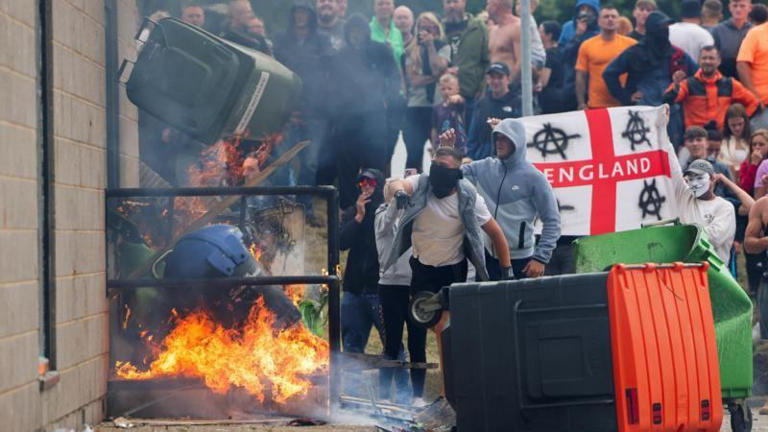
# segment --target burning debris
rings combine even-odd
[[[311,333],[302,325],[296,325],[280,330],[274,330],[275,314],[266,308],[263,300],[259,299],[253,306],[241,328],[226,328],[214,320],[209,312],[202,310],[195,311],[183,317],[175,317],[175,326],[162,342],[162,350],[147,370],[143,370],[130,363],[117,361],[115,374],[122,379],[139,380],[174,377],[198,378],[215,393],[223,394],[236,387],[241,387],[262,402],[267,398],[276,403],[284,403],[292,398],[306,395],[313,384],[307,377],[317,374],[327,374],[329,361],[329,347],[327,341]]]

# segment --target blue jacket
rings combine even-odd
[[[565,23],[562,28],[560,37],[558,43],[561,47],[565,45],[574,37],[575,33],[575,22],[576,16],[573,19]],[[577,14],[579,8],[583,5],[587,5],[593,7],[597,15],[599,13],[600,5],[600,0],[580,0],[576,3],[575,10]]]
[[[523,123],[515,119],[506,119],[496,126],[492,135],[503,134],[515,144],[515,151],[503,161],[493,156],[462,167],[465,178],[474,183],[505,235],[510,249],[510,255],[512,259],[532,258],[544,264],[549,262],[561,233],[560,220],[557,202],[553,191],[545,176],[526,159],[526,135]],[[537,246],[534,237],[534,225],[538,217],[543,221],[543,229]]]

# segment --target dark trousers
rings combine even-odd
[[[768,280],[763,276],[759,287],[757,303],[759,311],[760,337],[762,339],[768,339]]]
[[[486,267],[491,281],[498,281],[502,279],[501,267],[498,260],[490,255],[486,249]],[[527,258],[511,260],[512,267],[515,279],[523,279],[528,277],[522,271],[533,258],[529,257]]]
[[[423,156],[425,143],[430,137],[433,107],[408,107],[406,113],[405,126],[403,130],[403,137],[407,151],[406,168],[414,168],[421,172],[423,165]]]
[[[378,294],[345,292],[342,297],[341,308],[342,342],[344,352],[355,353],[364,353],[373,326],[377,329],[382,345],[387,346],[387,342],[392,339],[388,337],[383,318],[382,308]],[[350,373],[345,380],[345,392],[354,395],[368,395],[364,390],[360,373]],[[398,394],[402,393],[407,394],[408,381],[405,370],[399,370],[394,373]],[[400,336],[397,340],[394,359],[404,360],[404,353],[402,343],[402,329]]]
[[[344,351],[354,353],[363,353],[368,341],[372,327],[376,327],[383,344],[385,340],[384,333],[384,329],[378,294],[364,294],[360,293],[344,292],[341,303],[342,342]]]
[[[764,253],[754,254],[745,253],[746,267],[748,282],[749,293],[753,296],[757,295],[760,284],[765,268],[765,257]]]
[[[572,237],[570,238],[561,238],[554,251],[551,259],[545,270],[545,275],[550,276],[555,276],[575,273],[575,260],[572,242],[578,238],[576,237]]]
[[[412,270],[412,279],[410,289],[411,295],[424,291],[436,293],[442,288],[457,282],[466,282],[468,264],[466,259],[455,265],[436,267],[422,264],[417,259],[412,257],[410,263]],[[411,329],[409,327],[409,340],[408,342],[411,362],[426,362],[426,347],[427,329],[413,328],[413,339],[410,338]],[[411,369],[411,377],[414,397],[422,397],[423,393],[426,373],[426,369]]]
[[[379,285],[379,296],[383,317],[384,330],[386,335],[384,345],[384,355],[386,360],[396,360],[401,359],[402,349],[403,327],[407,324],[408,334],[408,351],[410,355],[410,361],[414,363],[413,354],[415,335],[419,329],[410,321],[408,310],[410,299],[410,286]],[[391,394],[390,390],[393,378],[397,372],[405,372],[401,369],[395,368],[382,368],[380,372],[379,393],[381,399],[389,399]],[[403,384],[401,380],[396,380],[397,393],[393,400],[401,402],[407,402],[408,386]]]

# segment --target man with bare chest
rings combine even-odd
[[[513,77],[517,76],[519,71],[521,56],[520,31],[521,26],[520,19],[513,14],[513,6],[514,0],[488,0],[487,9],[491,23],[489,25],[489,41],[490,63],[502,62],[508,65]]]
[[[768,248],[768,236],[766,236],[768,225],[768,197],[763,197],[756,201],[749,213],[749,221],[746,229],[745,236],[744,248],[747,253],[756,254],[765,253]],[[764,274],[758,292],[757,306],[760,312],[760,331],[761,339],[768,339],[768,281]],[[768,408],[768,402],[764,408]]]

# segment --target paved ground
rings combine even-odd
[[[213,425],[195,425],[182,423],[174,426],[154,425],[138,425],[129,429],[117,428],[110,421],[96,427],[96,432],[376,432],[376,428],[368,426],[349,426],[333,425],[314,427],[291,427],[276,425],[227,425],[223,424]],[[761,416],[757,414],[757,409],[754,409],[754,426],[751,432],[768,432],[768,416]],[[720,432],[732,432],[727,414]]]
[[[127,429],[115,427],[109,423],[96,427],[96,432],[295,432],[376,432],[376,427],[344,426],[334,425],[330,426],[308,427],[294,427],[262,425],[206,425],[192,426],[188,425],[166,426],[138,426]]]

